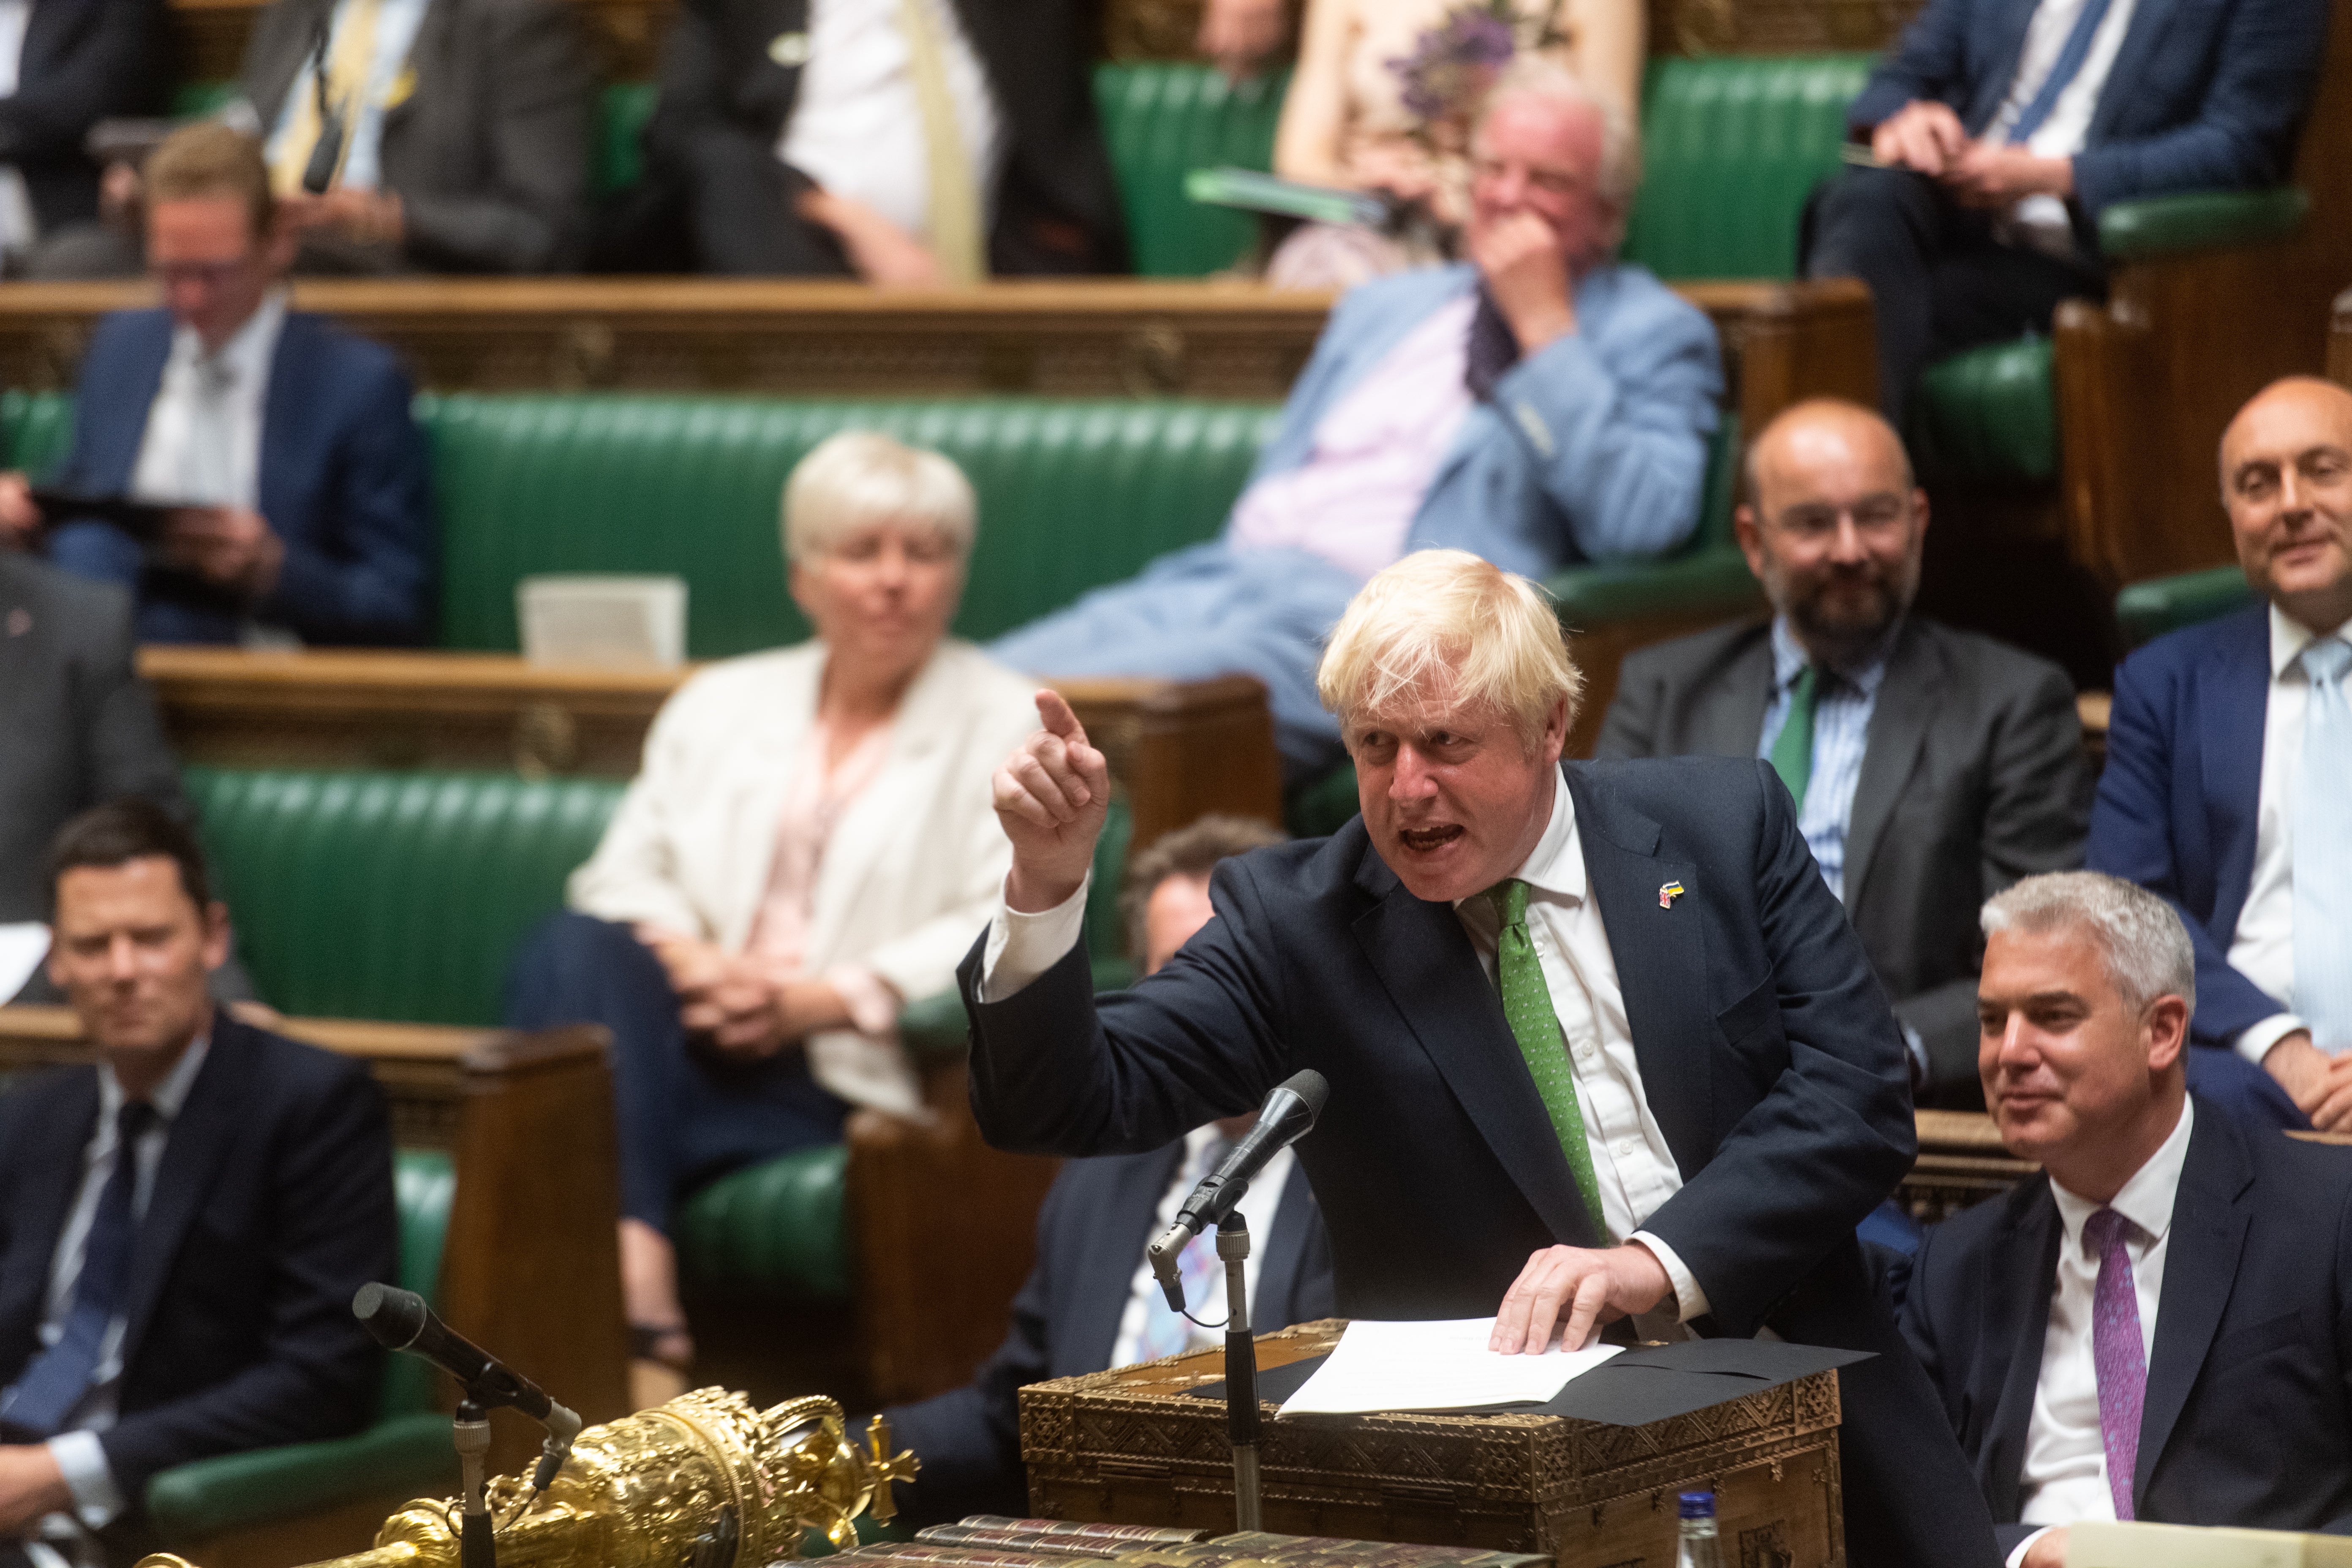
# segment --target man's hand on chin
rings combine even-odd
[[[44,1444],[0,1446],[0,1540],[20,1538],[36,1519],[71,1507],[71,1493],[54,1457]]]
[[[1673,1293],[1672,1282],[1663,1265],[1649,1249],[1637,1242],[1601,1250],[1556,1246],[1533,1253],[1499,1307],[1490,1348],[1504,1353],[1540,1352],[1552,1339],[1555,1327],[1565,1325],[1559,1341],[1565,1349],[1583,1349],[1600,1325],[1652,1310]]]

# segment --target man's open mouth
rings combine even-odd
[[[1425,828],[1414,829],[1400,829],[1399,836],[1406,848],[1418,852],[1430,852],[1461,837],[1465,831],[1460,824],[1448,824]]]

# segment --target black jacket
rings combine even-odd
[[[350,1434],[377,1414],[383,1358],[351,1315],[350,1301],[361,1284],[394,1279],[397,1243],[389,1121],[383,1096],[362,1063],[246,1026],[218,1014],[206,1058],[172,1129],[131,1255],[118,1422],[100,1437],[111,1473],[132,1508],[109,1539],[118,1554],[142,1541],[140,1499],[156,1472],[203,1457]],[[96,1068],[77,1067],[44,1073],[0,1096],[0,1386],[14,1383],[36,1353],[55,1247],[74,1197],[100,1102]]]
[[[34,0],[24,36],[16,92],[0,99],[0,162],[20,170],[42,234],[97,216],[99,169],[83,152],[87,134],[100,119],[160,112],[165,90],[165,16],[158,0]]]

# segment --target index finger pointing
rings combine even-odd
[[[1046,731],[1065,740],[1087,745],[1086,733],[1066,699],[1051,688],[1043,688],[1036,692],[1034,700],[1042,724]]]

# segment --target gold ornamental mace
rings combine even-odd
[[[579,1434],[569,1459],[544,1495],[527,1506],[528,1479],[499,1476],[488,1485],[499,1568],[751,1568],[798,1558],[803,1531],[821,1530],[840,1548],[856,1544],[855,1519],[862,1510],[885,1521],[895,1513],[889,1482],[913,1479],[919,1462],[908,1452],[891,1453],[887,1425],[877,1417],[863,1449],[848,1438],[842,1407],[827,1397],[804,1397],[757,1411],[741,1396],[712,1386]],[[384,1521],[373,1548],[312,1568],[458,1568],[457,1500],[415,1500]],[[142,1559],[137,1568],[194,1568],[181,1557],[158,1553]]]

